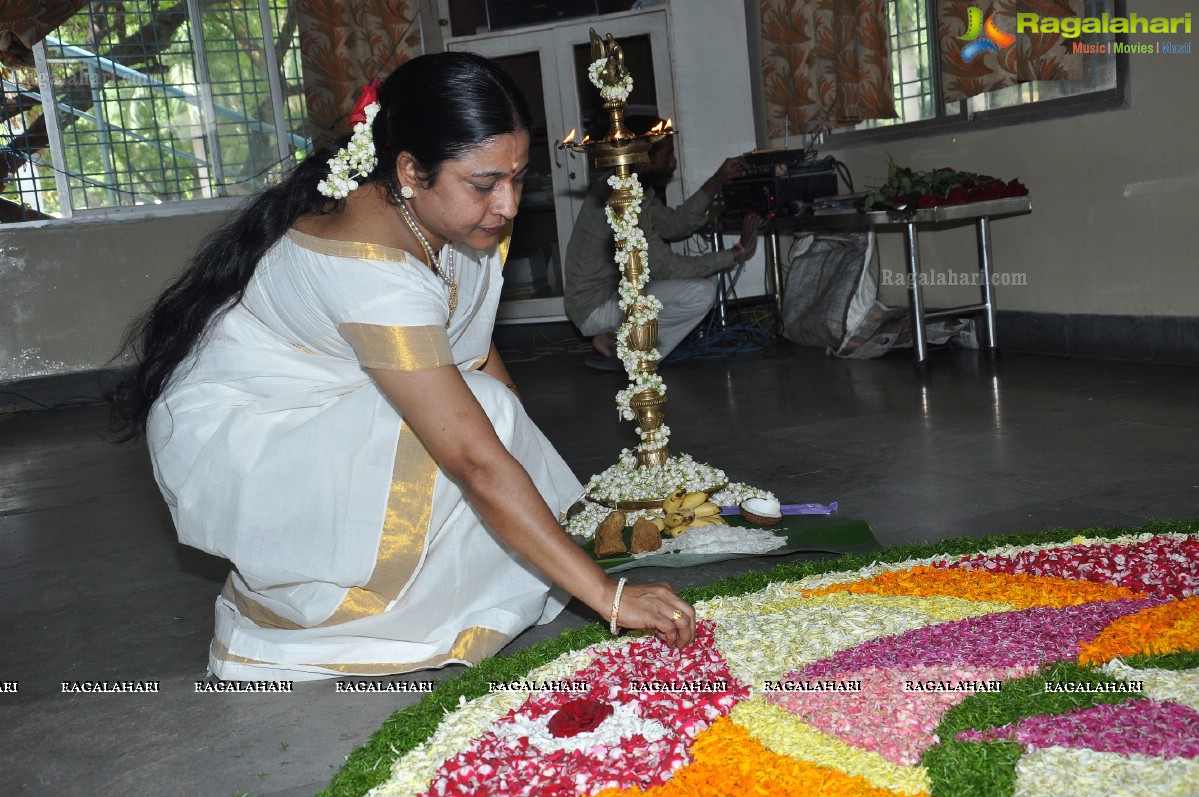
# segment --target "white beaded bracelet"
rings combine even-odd
[[[613,636],[617,636],[619,632],[618,617],[619,608],[622,592],[627,579],[622,577],[618,582],[615,593],[611,610],[610,631]]]

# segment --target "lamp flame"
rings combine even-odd
[[[573,143],[576,132],[576,128],[572,128],[570,132],[567,135],[562,141],[562,144]]]
[[[659,120],[645,135],[650,137],[668,134],[672,132],[672,120],[668,118],[665,120]]]

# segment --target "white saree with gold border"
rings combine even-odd
[[[234,568],[218,600],[209,667],[217,677],[233,680],[300,680],[351,675],[383,675],[454,663],[474,663],[494,653],[521,630],[556,617],[567,596],[490,532],[362,368],[416,370],[452,364],[458,368],[510,451],[526,469],[553,512],[561,513],[582,494],[582,487],[506,386],[479,370],[488,355],[502,281],[499,252],[458,251],[459,303],[450,319],[447,287],[428,267],[398,249],[320,239],[293,230],[266,254],[241,300],[219,319],[202,345],[154,406],[147,431],[155,473],[182,542],[231,560]]]

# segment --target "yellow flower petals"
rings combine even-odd
[[[785,710],[756,697],[736,705],[730,715],[733,721],[746,728],[749,734],[773,752],[864,779],[871,785],[907,795],[920,795],[931,791],[931,782],[925,768],[904,766],[890,762],[877,753],[860,749],[828,735],[801,721]]]
[[[693,763],[675,772],[671,781],[644,791],[635,789],[621,791],[613,789],[600,792],[594,797],[615,797],[633,795],[660,797],[738,797],[745,795],[760,797],[793,797],[797,795],[819,795],[823,797],[894,797],[895,792],[875,787],[862,778],[800,761],[772,752],[727,717],[721,717],[697,737],[692,747]]]
[[[1010,603],[997,601],[979,601],[944,595],[917,596],[876,594],[857,594],[846,591],[840,591],[807,597],[799,596],[782,600],[762,607],[762,611],[772,611],[808,605],[821,605],[842,608],[852,606],[874,606],[890,610],[909,609],[926,614],[940,622],[956,621],[969,617],[1016,610],[1016,606]]]

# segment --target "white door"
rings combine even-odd
[[[607,130],[599,92],[588,81],[587,68],[591,61],[589,29],[593,27],[604,37],[610,32],[622,46],[634,84],[626,117],[633,132],[643,132],[656,120],[673,116],[674,102],[665,10],[659,8],[447,40],[447,49],[475,52],[493,59],[513,77],[529,101],[534,116],[529,169],[505,273],[505,292],[499,315],[500,321],[517,322],[564,320],[562,258],[576,216],[590,181],[586,157],[557,147],[570,130],[602,135]]]

